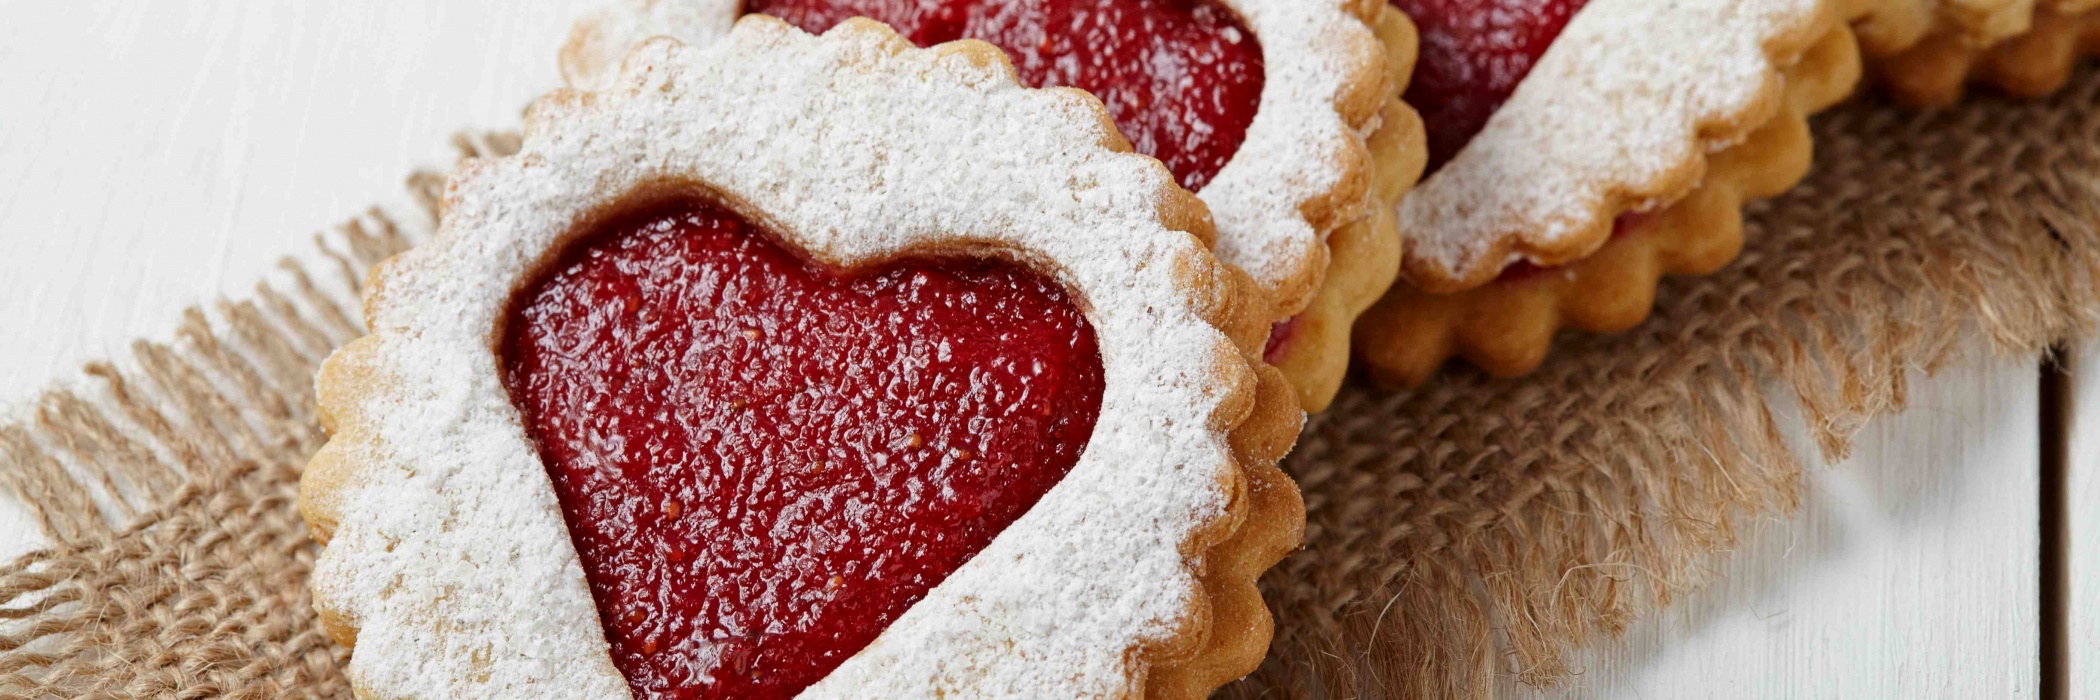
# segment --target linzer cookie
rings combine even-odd
[[[714,40],[743,12],[771,14],[816,33],[852,16],[883,21],[920,46],[958,39],[988,40],[1011,56],[1025,85],[1078,87],[1099,97],[1137,151],[1163,160],[1182,185],[1202,197],[1216,218],[1219,258],[1248,272],[1256,282],[1261,313],[1276,325],[1267,358],[1288,375],[1308,410],[1322,409],[1337,390],[1347,366],[1350,323],[1388,287],[1399,265],[1399,242],[1383,212],[1418,176],[1423,158],[1419,120],[1396,99],[1393,76],[1407,76],[1414,56],[1413,28],[1381,3],[1352,0],[1112,0],[1084,3],[1030,0],[623,0],[579,22],[562,52],[563,73],[572,85],[589,86],[605,79],[627,47],[661,34],[699,46]]]
[[[852,19],[816,38],[772,18],[747,17],[705,50],[664,38],[642,44],[596,92],[558,91],[532,106],[517,156],[465,163],[446,186],[439,233],[378,270],[364,309],[371,332],[326,361],[316,384],[328,441],[303,474],[300,508],[325,548],[314,569],[315,603],[331,635],[354,648],[347,673],[364,698],[1199,697],[1259,663],[1272,629],[1254,579],[1300,541],[1304,506],[1274,463],[1294,440],[1302,416],[1282,375],[1259,360],[1268,326],[1245,275],[1208,252],[1214,231],[1203,204],[1155,160],[1131,153],[1098,100],[1077,91],[1025,89],[993,46],[964,40],[920,50],[877,23]]]
[[[1969,83],[1983,83],[2017,97],[2039,97],[2064,86],[2080,56],[2100,55],[2100,0],[1885,0],[1857,29],[1871,75],[1896,99],[1915,106],[1944,106],[1960,99]]]
[[[1354,347],[1370,378],[1387,385],[1417,384],[1457,354],[1496,376],[1526,373],[1543,360],[1558,329],[1621,330],[1647,318],[1661,274],[1707,274],[1732,259],[1742,246],[1741,203],[1781,193],[1805,175],[1812,153],[1805,117],[1846,97],[1857,83],[1861,61],[1847,21],[1864,14],[1866,2],[1815,0],[1695,0],[1659,4],[1633,0],[1479,3],[1442,0],[1394,0],[1419,25],[1424,49],[1405,100],[1423,113],[1429,141],[1429,175],[1396,208],[1407,259],[1400,280],[1356,325]]]

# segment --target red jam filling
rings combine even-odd
[[[1092,327],[1056,282],[1009,264],[916,259],[847,275],[802,260],[724,208],[692,203],[617,220],[571,249],[514,303],[502,343],[507,387],[548,469],[615,659],[638,698],[787,698],[835,669],[1023,513],[1073,467],[1092,433],[1103,391],[1102,365]]]
[[[1264,360],[1271,364],[1278,364],[1287,355],[1297,328],[1300,316],[1293,316],[1281,321],[1273,323],[1271,330],[1265,342],[1264,351]]]
[[[1024,83],[1036,87],[1065,86],[1090,91],[1105,103],[1117,126],[1138,151],[1160,159],[1188,190],[1201,191],[1238,150],[1257,109],[1264,78],[1261,48],[1230,10],[1210,0],[746,0],[746,11],[776,16],[817,34],[847,19],[861,15],[886,23],[920,47],[964,38],[986,41],[1007,52]]]
[[[1419,29],[1420,45],[1416,71],[1403,98],[1423,116],[1427,135],[1430,173],[1455,156],[1486,124],[1587,0],[1389,0],[1393,6],[1409,15]]]

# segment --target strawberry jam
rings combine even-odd
[[[1036,87],[1067,86],[1090,91],[1105,103],[1117,126],[1138,151],[1160,159],[1186,189],[1199,192],[1233,156],[1256,112],[1264,79],[1261,48],[1232,12],[1212,0],[746,0],[746,11],[773,15],[815,34],[857,15],[885,22],[919,47],[960,39],[980,39],[1001,48],[1012,60],[1023,83]]]
[[[1403,98],[1422,115],[1427,133],[1430,173],[1449,160],[1479,133],[1587,0],[1389,0],[1394,7],[1408,14],[1418,27],[1420,44],[1417,67]]]
[[[952,260],[909,260],[845,274],[802,260],[732,213],[708,204],[681,204],[617,220],[576,245],[515,300],[501,345],[507,387],[546,466],[595,600],[614,660],[638,698],[787,698],[821,678],[861,648],[1028,509],[1073,467],[1091,434],[1103,394],[1102,366],[1092,327],[1056,282],[1010,264]]]
[[[1279,364],[1288,354],[1292,341],[1295,336],[1300,316],[1293,316],[1281,321],[1273,323],[1264,347],[1264,360],[1272,364]]]

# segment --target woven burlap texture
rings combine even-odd
[[[1908,372],[1941,366],[1979,334],[2002,354],[2034,353],[2093,328],[2100,302],[2100,72],[2088,70],[2055,99],[2023,105],[1985,99],[1948,111],[1908,114],[1870,100],[1835,110],[1817,120],[1817,170],[1791,195],[1752,208],[1743,258],[1717,276],[1666,283],[1655,318],[1626,335],[1565,337],[1548,365],[1524,380],[1496,381],[1459,371],[1400,395],[1351,389],[1309,427],[1286,467],[1301,481],[1309,511],[1307,546],[1264,579],[1279,631],[1268,663],[1222,694],[1245,697],[1423,698],[1484,696],[1497,672],[1548,685],[1569,674],[1568,657],[1703,581],[1748,523],[1795,508],[1802,468],[1783,443],[1770,401],[1797,402],[1821,451],[1838,458],[1863,420],[1902,408]],[[293,508],[298,470],[322,437],[312,415],[310,373],[331,348],[358,335],[354,295],[364,269],[428,233],[430,211],[391,217],[377,209],[321,239],[320,252],[287,262],[253,297],[187,313],[173,342],[139,342],[123,363],[95,363],[0,426],[0,487],[28,503],[55,545],[0,567],[0,697],[345,697],[344,651],[319,632],[304,584],[315,550]],[[510,152],[514,138],[461,139],[466,154]],[[426,174],[410,181],[427,209],[438,182]]]

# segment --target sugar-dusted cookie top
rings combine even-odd
[[[1779,73],[1816,39],[1829,3],[1818,0],[1688,0],[1660,4],[1643,0],[1593,0],[1579,10],[1484,127],[1402,201],[1397,214],[1407,248],[1406,277],[1429,291],[1448,291],[1484,283],[1514,261],[1560,265],[1588,254],[1605,241],[1618,215],[1653,208],[1683,195],[1700,179],[1707,153],[1740,140],[1775,114],[1782,96]]]
[[[734,444],[784,445],[721,484],[764,495],[820,481],[753,476],[784,465],[886,474],[903,462],[936,470],[894,480],[898,491],[840,491],[860,509],[945,494],[991,446],[940,445],[940,425],[817,460],[789,449],[828,443],[729,417],[697,421],[688,412],[761,412],[755,402],[865,398],[890,403],[928,392],[927,421],[957,402],[994,401],[959,416],[998,421],[1000,406],[1030,412],[1029,426],[1100,401],[1082,452],[1040,498],[796,698],[1132,696],[1157,665],[1186,658],[1209,633],[1210,601],[1232,591],[1206,590],[1207,555],[1251,519],[1238,444],[1288,443],[1299,414],[1258,410],[1256,356],[1265,322],[1247,309],[1248,282],[1206,250],[1213,233],[1203,207],[1155,160],[1128,153],[1098,101],[1074,91],[1024,89],[1000,53],[977,41],[917,49],[876,23],[852,20],[817,38],[770,18],[752,17],[705,49],[666,39],[644,43],[601,92],[558,91],[533,105],[517,156],[465,163],[447,185],[439,234],[380,268],[365,311],[371,332],[330,358],[316,384],[330,440],[302,477],[301,511],[326,545],[313,573],[317,606],[332,635],[355,646],[348,673],[361,696],[391,698],[623,697],[655,654],[727,654],[721,638],[646,631],[609,646],[607,629],[640,623],[601,581],[691,559],[668,538],[637,538],[666,547],[632,569],[587,567],[572,536],[599,509],[618,522],[591,535],[718,511],[699,501],[621,507],[622,490],[560,490],[553,478],[650,478],[665,453],[713,445],[722,470],[739,463]],[[1014,309],[1064,308],[1046,342],[1091,336],[1097,345],[1044,355],[1075,369],[1068,403],[1026,399],[1046,366],[1016,363],[965,344],[986,330],[937,324],[942,339],[873,370],[877,385],[796,389],[717,401],[622,390],[603,394],[626,405],[563,409],[574,395],[699,367],[762,371],[704,355],[753,348],[753,362],[824,356],[847,366],[874,356],[799,353],[764,335],[787,327],[726,327],[679,319],[691,342],[661,356],[591,344],[601,329],[663,330],[646,322],[663,290],[679,285],[762,305],[756,278],[654,265],[647,246],[709,260],[692,246],[751,238],[686,237],[685,225],[763,235],[773,268],[829,279],[779,289],[831,299],[948,289],[947,303],[982,304],[970,294],[1023,293]],[[849,535],[779,510],[770,523],[680,525],[823,548]],[[743,563],[754,571],[791,562],[849,562],[793,590],[820,597],[871,580],[858,568],[920,553],[873,548],[874,559],[796,556]],[[616,416],[714,428],[652,446],[646,430],[590,423]],[[975,357],[1004,380],[919,385],[948,365]],[[917,261],[931,266],[863,286],[853,274]],[[707,216],[618,225],[667,204]],[[754,375],[753,380],[852,374],[828,365]],[[711,629],[737,631],[753,609],[717,611]],[[743,657],[712,665],[710,673],[765,674]],[[578,368],[603,373],[587,382],[533,383]],[[830,320],[802,316],[794,331],[827,334]],[[658,275],[645,296],[622,275]],[[1004,283],[974,265],[1026,272]],[[877,305],[852,319],[905,312]],[[895,455],[935,448],[934,459]],[[1262,521],[1290,535],[1290,521]]]

